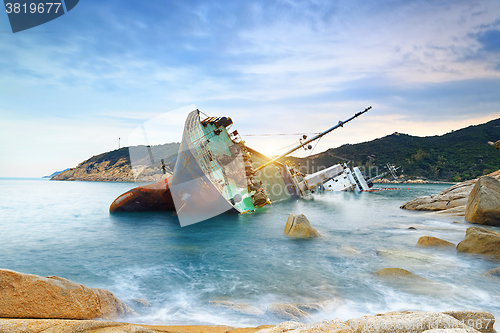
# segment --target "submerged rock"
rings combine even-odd
[[[500,234],[494,231],[485,228],[479,227],[469,227],[466,232],[466,238],[457,245],[457,251],[469,253],[480,254],[491,256],[492,259],[500,260]]]
[[[493,269],[489,271],[485,274],[486,276],[500,278],[500,267]]]
[[[242,303],[236,303],[228,301],[209,301],[209,305],[213,306],[214,307],[219,307],[228,309],[239,313],[245,315],[259,316],[264,314],[264,311],[263,311],[256,307],[248,304]]]
[[[374,274],[384,278],[408,278],[423,281],[430,281],[411,272],[407,270],[399,268],[385,268],[374,272]]]
[[[289,236],[293,237],[302,238],[318,237],[320,235],[318,231],[312,227],[308,219],[303,214],[297,215],[293,214],[289,214],[289,216],[285,226],[284,233]]]
[[[497,333],[493,327],[495,322],[495,317],[491,313],[484,311],[447,311],[442,313],[449,315],[471,327],[483,333]]]
[[[304,321],[309,319],[309,315],[305,312],[294,306],[290,304],[274,303],[270,303],[267,309],[266,314],[271,315],[281,320],[285,320]]]
[[[466,206],[465,215],[465,219],[471,223],[489,225],[500,226],[500,182],[498,179],[488,176],[484,176],[479,178],[471,192]]]
[[[68,319],[101,319],[112,320],[131,315],[136,315],[135,311],[118,299],[109,291],[102,289],[86,287],[63,278],[54,276],[44,277],[28,274],[24,274],[8,270],[0,270],[0,318],[35,318]]]
[[[452,243],[435,237],[429,236],[423,236],[419,238],[419,239],[416,246],[419,247],[423,247],[444,248],[451,248],[455,249],[456,245]]]

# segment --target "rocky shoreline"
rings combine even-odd
[[[442,214],[450,214],[458,216],[466,216],[466,210],[470,195],[479,179],[483,178],[484,176],[479,178],[456,184],[444,190],[437,194],[430,196],[423,196],[407,202],[403,204],[400,208],[409,210],[428,211],[438,212]],[[500,170],[486,175],[500,182]]]

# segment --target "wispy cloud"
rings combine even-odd
[[[125,137],[134,127],[152,117],[194,103],[207,114],[232,116],[242,132],[316,132],[372,104],[375,109],[349,129],[321,142],[318,149],[348,142],[362,141],[413,126],[412,134],[430,134],[428,130],[456,126],[499,114],[500,108],[500,49],[500,2],[496,0],[451,0],[410,2],[401,0],[366,1],[288,0],[238,2],[226,0],[178,2],[150,1],[107,1],[87,0],[66,15],[34,30],[54,29],[52,34],[0,34],[0,107],[2,118],[14,122],[12,126],[31,125],[89,126],[94,131],[114,132],[108,139],[114,146],[115,136]],[[286,139],[277,138],[272,141],[254,141],[258,149],[285,144]],[[40,144],[52,155],[60,154],[45,135],[39,135]],[[97,154],[109,147],[102,142],[86,141]],[[85,139],[74,136],[69,139],[77,146]],[[6,17],[0,17],[0,27],[7,27]],[[387,119],[373,126],[375,119]],[[28,132],[24,140],[34,141]]]

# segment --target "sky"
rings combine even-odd
[[[281,148],[298,142],[299,136],[259,136],[255,134],[318,133],[370,106],[374,109],[320,140],[313,154],[344,144],[368,141],[397,132],[421,136],[439,135],[500,117],[500,0],[387,0],[373,1],[345,0],[177,1],[81,0],[75,8],[59,18],[37,27],[13,34],[6,14],[0,14],[0,177],[41,177],[76,165],[94,155],[134,143],[134,131],[161,118],[165,125],[164,137],[152,139],[151,144],[180,141],[185,117],[190,108],[197,108],[211,116],[229,116],[248,145],[269,155],[283,152]],[[311,154],[302,150],[298,156]]]

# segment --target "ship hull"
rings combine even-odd
[[[124,193],[114,200],[110,207],[110,213],[120,212],[147,211],[175,211],[175,207],[170,188],[170,183],[172,176],[155,183],[134,188]]]

